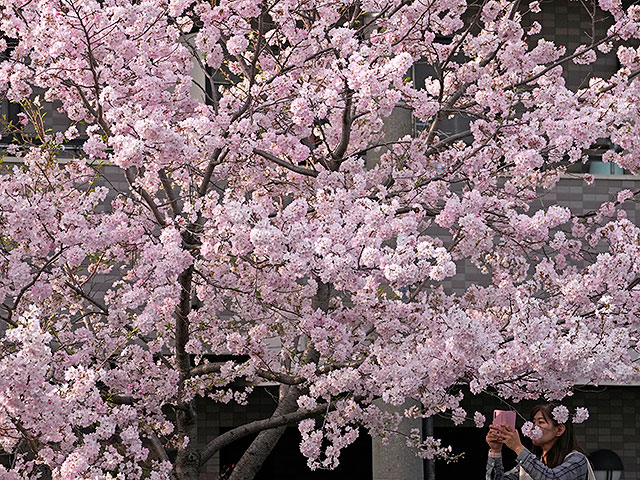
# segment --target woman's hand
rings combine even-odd
[[[521,442],[519,434],[517,430],[507,425],[504,424],[496,428],[500,431],[496,436],[499,439],[509,448],[518,454],[524,449],[524,447]]]
[[[500,430],[495,425],[489,425],[489,431],[486,437],[486,441],[489,446],[491,451],[496,453],[501,452],[502,446],[502,441],[500,440],[501,436]]]

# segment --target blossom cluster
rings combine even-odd
[[[23,109],[16,122],[2,126],[12,133],[0,181],[0,445],[8,452],[27,441],[36,454],[18,456],[6,477],[36,478],[42,466],[56,478],[170,478],[204,466],[235,432],[202,448],[191,421],[201,401],[247,405],[251,391],[270,381],[280,386],[278,412],[300,420],[301,448],[312,468],[335,468],[341,451],[358,438],[359,426],[386,439],[397,433],[403,415],[396,412],[411,399],[421,404],[402,413],[416,418],[446,413],[457,425],[468,420],[461,391],[493,391],[505,399],[564,398],[575,384],[636,381],[640,309],[637,280],[640,275],[640,230],[627,211],[639,192],[624,188],[594,210],[585,211],[547,202],[547,195],[599,139],[607,138],[617,146],[601,158],[637,174],[640,170],[639,67],[640,9],[612,1],[598,2],[609,29],[571,51],[551,38],[542,38],[545,2],[486,1],[477,12],[471,2],[375,0],[352,1],[145,0],[0,2],[0,96]],[[567,63],[592,64],[611,52],[621,64],[610,76],[571,87],[562,75]],[[408,442],[422,457],[451,457],[449,448],[413,433]],[[389,125],[409,108],[424,129],[412,135],[390,135]],[[71,125],[62,132],[50,133],[41,103],[55,105]],[[81,151],[69,155],[66,145],[74,139],[83,141]],[[426,79],[406,77],[413,68],[426,71]],[[577,408],[572,420],[585,421],[589,412]],[[568,422],[570,412],[562,407],[553,416]],[[475,411],[472,422],[480,427],[487,419]],[[537,427],[525,423],[524,433],[539,434]],[[477,283],[461,275],[477,271]]]

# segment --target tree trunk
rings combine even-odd
[[[200,470],[200,454],[196,443],[197,433],[197,415],[194,407],[191,403],[186,406],[185,411],[179,411],[176,413],[179,430],[183,436],[189,438],[189,442],[186,446],[178,448],[175,466],[175,473],[178,480],[199,480]]]
[[[264,462],[275,446],[287,427],[279,427],[260,432],[256,438],[245,452],[239,461],[234,467],[229,480],[253,480]],[[301,393],[298,388],[292,386],[280,385],[280,402],[271,417],[275,417],[295,411],[297,408],[297,400]]]
[[[245,452],[231,473],[229,480],[253,480],[264,462],[284,433],[286,427],[279,427],[260,432],[256,438]],[[277,417],[297,410],[297,401],[302,392],[297,386],[280,385],[279,403],[271,417]],[[329,311],[330,300],[333,289],[331,284],[323,282],[317,277],[318,288],[312,302],[312,308],[321,310],[325,312]],[[301,357],[301,363],[317,362],[319,356],[312,344],[308,342]]]
[[[200,460],[200,455],[197,445],[197,414],[193,400],[181,405],[176,412],[176,429],[179,436],[179,442],[187,441],[186,445],[178,447],[175,469],[176,476],[180,480],[199,480]],[[178,398],[181,403],[184,392],[184,384],[189,375],[191,365],[188,352],[186,350],[186,345],[189,339],[189,323],[188,316],[191,309],[191,297],[193,266],[191,266],[180,274],[178,281],[181,287],[180,301],[176,313],[175,345],[176,353],[176,367],[180,376],[178,388]]]

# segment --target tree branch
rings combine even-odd
[[[283,167],[296,173],[316,178],[318,176],[318,172],[313,170],[308,169],[291,163],[281,159],[265,151],[258,149],[254,148],[254,153]]]
[[[301,377],[284,373],[261,369],[257,369],[256,374],[263,379],[268,380],[275,381],[282,384],[291,385],[298,385],[304,382],[306,380]],[[207,364],[200,365],[190,369],[189,373],[189,377],[221,372],[220,371],[222,363],[205,363]]]
[[[107,307],[88,295],[79,287],[66,280],[65,285],[72,290],[78,295],[85,299],[104,313],[105,315],[109,313]]]
[[[525,85],[541,77],[554,68],[566,62],[584,54],[600,45],[617,37],[617,34],[613,34],[603,38],[585,49],[562,58],[552,63],[539,72],[517,83],[507,87],[505,89],[517,88],[517,87]]]
[[[216,148],[213,153],[206,170],[204,174],[203,180],[200,186],[198,193],[199,196],[202,197],[207,193],[209,183],[211,180],[215,166],[219,164],[222,159],[226,156],[226,152],[222,154],[222,148]]]
[[[152,445],[154,450],[160,459],[164,461],[169,461],[168,455],[165,449],[160,440],[156,434],[152,432],[148,437]]]
[[[438,149],[439,149],[457,141],[465,138],[471,136],[471,130],[465,130],[467,131],[460,132],[449,136],[436,143],[427,149],[425,153],[427,155],[437,153]]]
[[[261,420],[254,421],[228,431],[209,442],[201,452],[201,467],[218,451],[225,446],[239,439],[261,431],[297,423],[305,419],[314,417],[335,409],[335,402],[327,404],[322,404],[311,410],[301,410],[279,416]]]
[[[143,199],[148,207],[150,209],[159,225],[163,227],[166,226],[166,222],[163,216],[158,207],[155,203],[147,191],[142,188],[135,186],[135,180],[133,174],[132,167],[125,169],[125,174],[127,181],[129,185],[132,190],[137,192]]]
[[[130,406],[134,405],[136,400],[133,397],[117,395],[110,394],[106,394],[105,396],[105,400],[114,404],[119,405],[130,405]]]
[[[338,170],[341,160],[347,149],[349,144],[351,132],[352,118],[352,93],[348,86],[346,79],[345,80],[345,105],[342,117],[342,125],[341,140],[337,147],[331,154],[333,161],[330,163],[333,170]]]
[[[67,247],[63,247],[39,269],[32,280],[20,290],[13,303],[13,308],[7,308],[8,318],[5,320],[9,323],[13,322],[12,321],[13,314],[17,308],[19,303],[26,292],[30,288],[35,284],[40,277],[43,272],[63,253],[66,248]]]
[[[172,213],[174,218],[178,217],[181,213],[178,205],[178,199],[173,190],[173,187],[166,173],[165,169],[160,169],[158,173],[166,196],[168,200]]]

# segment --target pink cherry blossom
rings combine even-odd
[[[275,416],[259,425],[273,442],[283,424],[298,424],[310,468],[334,468],[362,429],[385,440],[397,435],[402,419],[445,415],[458,425],[467,419],[461,391],[491,391],[510,401],[538,398],[563,399],[576,383],[637,382],[639,234],[630,206],[638,192],[616,187],[595,207],[573,208],[548,200],[573,174],[587,185],[602,179],[568,172],[581,170],[594,146],[606,139],[613,145],[601,157],[632,173],[640,172],[639,69],[640,9],[612,0],[598,2],[596,36],[574,50],[548,35],[554,25],[541,25],[548,2],[486,1],[478,12],[467,1],[364,1],[355,11],[353,2],[150,0],[1,2],[0,97],[20,105],[21,113],[11,125],[0,177],[0,350],[0,447],[17,454],[12,468],[0,470],[2,478],[36,479],[38,469],[48,469],[54,478],[195,480],[246,425],[239,425],[202,446],[201,404],[252,409],[251,393],[269,384],[279,388]],[[404,438],[420,457],[452,459],[457,452],[416,430]],[[582,65],[614,55],[621,63],[608,74],[574,85],[572,78]],[[239,473],[254,456],[251,449],[236,468]],[[589,413],[577,408],[573,420],[583,421]],[[51,108],[55,108],[56,130],[50,130]],[[474,424],[485,424],[484,415],[474,412]],[[528,422],[522,432],[540,433]]]
[[[572,421],[574,423],[582,423],[588,419],[589,417],[589,413],[587,409],[583,407],[578,407],[575,411]]]
[[[556,407],[555,407],[552,412],[553,419],[559,424],[563,424],[567,422],[569,418],[569,412],[567,408],[567,407],[561,405]]]
[[[521,429],[523,434],[528,437],[534,440],[541,437],[542,432],[539,426],[537,426],[530,422],[525,422]]]

